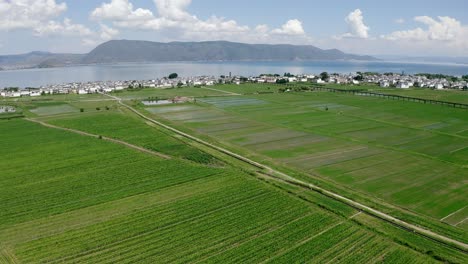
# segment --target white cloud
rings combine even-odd
[[[9,31],[21,29],[32,31],[34,36],[39,37],[55,36],[76,37],[81,38],[84,43],[96,43],[108,40],[115,36],[120,32],[105,25],[101,25],[101,32],[94,31],[82,24],[76,24],[66,17],[61,22],[57,19],[67,10],[67,6],[65,2],[60,3],[55,0],[0,0],[0,31]]]
[[[100,25],[101,29],[100,35],[99,35],[101,40],[106,41],[113,39],[116,36],[120,33],[119,31],[106,25],[102,24]]]
[[[416,27],[404,30],[396,31],[377,37],[370,36],[366,39],[358,38],[348,38],[338,37],[327,39],[316,40],[315,43],[325,47],[335,47],[345,52],[361,54],[388,54],[399,55],[422,56],[466,56],[468,53],[468,26],[453,18],[447,17],[435,17],[419,16],[414,18],[415,21],[421,23],[421,27]]]
[[[118,35],[121,33],[116,29],[110,27],[104,24],[100,24],[100,32],[94,32],[90,35],[86,37],[82,40],[82,44],[86,46],[95,46],[103,42],[108,41],[113,39]]]
[[[46,23],[50,19],[58,16],[68,9],[66,3],[58,3],[54,0],[0,0],[0,30],[30,29],[34,29],[39,25]]]
[[[153,13],[149,10],[140,8],[136,9],[133,8],[133,4],[126,0],[113,0],[109,3],[104,3],[99,7],[93,10],[90,15],[92,19],[97,20],[109,20],[114,21],[114,23],[123,27],[129,27],[138,26],[146,23],[154,19]]]
[[[452,17],[444,16],[439,16],[435,19],[427,16],[418,16],[413,19],[427,27],[423,28],[420,27],[412,29],[399,31],[395,31],[387,35],[382,35],[381,38],[387,40],[402,43],[408,46],[416,46],[423,47],[426,49],[444,51],[447,53],[466,54],[468,51],[468,25],[462,25],[461,22]]]
[[[341,36],[341,38],[361,38],[365,39],[369,37],[368,32],[371,29],[366,25],[365,25],[361,9],[357,9],[348,14],[348,15],[345,19],[346,23],[348,24],[349,30],[349,31]]]
[[[267,25],[259,25],[253,28],[245,25],[239,25],[237,21],[216,16],[212,16],[206,19],[201,19],[196,16],[189,13],[187,9],[191,3],[191,0],[154,0],[156,11],[156,16],[151,10],[138,8],[137,10],[129,0],[113,0],[103,4],[92,11],[90,17],[94,20],[111,22],[115,27],[140,30],[149,30],[163,32],[166,39],[183,40],[225,40],[249,42],[256,42],[268,40],[282,42],[291,42],[297,40],[294,38],[301,38],[305,33],[301,22],[296,19],[290,20],[280,28],[271,30]],[[283,38],[282,35],[287,35],[291,37],[290,39]]]
[[[283,24],[280,28],[272,30],[272,33],[275,34],[294,35],[303,35],[306,33],[305,32],[302,26],[302,22],[296,19],[295,19],[287,21],[285,24]]]
[[[191,0],[154,0],[158,10],[158,13],[161,17],[176,21],[197,19],[196,18],[196,17],[191,15],[187,12],[185,11],[187,7],[191,4]]]
[[[428,41],[432,40],[441,41],[453,41],[468,40],[467,35],[468,31],[468,27],[463,25],[457,20],[453,18],[445,16],[439,16],[437,20],[427,16],[418,16],[414,18],[415,21],[426,25],[428,29],[423,29],[419,27],[414,29],[393,32],[387,35],[382,36],[383,38],[391,40],[400,40],[404,39],[407,40]]]
[[[90,29],[85,26],[81,24],[73,24],[71,20],[66,17],[62,23],[51,20],[44,24],[41,24],[35,27],[34,30],[36,36],[60,35],[63,36],[89,36],[94,34]]]

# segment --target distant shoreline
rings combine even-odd
[[[426,73],[450,75],[459,77],[468,74],[468,65],[455,64],[426,63],[379,61],[323,61],[318,60],[312,61],[241,61],[184,61],[162,62],[136,62],[76,65],[70,65],[62,67],[24,69],[20,70],[8,70],[0,71],[0,87],[38,87],[53,83],[88,82],[107,80],[113,81],[118,80],[145,80],[163,77],[173,72],[177,72],[181,76],[200,76],[205,75],[216,76],[232,74],[246,76],[259,75],[265,73],[278,74],[282,75],[286,72],[294,74],[318,74],[325,71],[331,73],[344,73],[369,72],[385,73],[390,72],[401,74],[403,72],[407,74]]]
[[[108,66],[131,65],[140,65],[163,64],[172,64],[170,63],[179,64],[183,63],[190,64],[204,64],[227,63],[265,63],[269,62],[280,63],[309,63],[346,62],[360,64],[372,63],[381,64],[389,63],[390,64],[405,64],[418,65],[451,66],[468,67],[468,63],[444,62],[409,61],[399,60],[343,60],[338,60],[269,60],[209,60],[177,61],[149,61],[135,62],[137,61],[119,62],[93,63],[85,64],[77,64],[43,67],[34,66],[15,69],[7,69],[0,67],[0,72],[13,72],[31,70],[54,69],[77,67],[94,66]]]

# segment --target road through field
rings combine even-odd
[[[125,107],[139,116],[144,119],[162,127],[177,134],[194,141],[209,147],[222,153],[235,158],[257,168],[267,171],[266,175],[272,178],[281,180],[287,183],[301,186],[315,191],[351,206],[377,218],[386,221],[412,232],[439,242],[462,251],[464,252],[468,252],[468,244],[459,241],[409,223],[396,218],[390,215],[350,199],[312,184],[304,182],[272,168],[266,165],[259,163],[248,158],[223,148],[210,143],[153,119],[146,116],[134,108],[124,103],[121,98],[107,94],[104,94],[118,101],[119,104]]]

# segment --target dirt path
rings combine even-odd
[[[171,157],[167,155],[157,152],[146,149],[145,148],[134,145],[127,142],[115,139],[97,135],[78,130],[56,126],[45,122],[32,119],[28,118],[25,118],[26,120],[40,124],[46,127],[62,130],[67,131],[86,136],[97,138],[115,143],[120,144],[133,149],[165,159],[171,159]]]
[[[271,178],[283,181],[286,183],[295,185],[315,191],[353,207],[377,218],[393,224],[411,232],[436,241],[464,252],[468,252],[468,245],[462,242],[434,232],[430,230],[423,228],[396,218],[388,214],[347,198],[343,196],[320,187],[297,179],[270,167],[228,150],[210,143],[160,122],[146,116],[134,108],[122,102],[122,100],[115,96],[104,94],[117,100],[120,104],[133,112],[142,118],[146,120],[184,137],[209,147],[222,153],[237,159],[262,170],[266,171],[266,175]]]
[[[239,96],[242,94],[230,92],[229,91],[225,91],[217,89],[205,87],[200,87],[203,89],[205,89],[215,91],[221,92],[229,95],[234,95],[232,96],[236,95]]]

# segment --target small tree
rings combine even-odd
[[[84,109],[82,108],[80,108],[80,112],[84,112]]]
[[[328,80],[329,78],[329,74],[327,72],[323,72],[320,74],[320,78],[323,80]]]
[[[176,73],[172,73],[167,77],[170,79],[174,79],[178,77],[178,74]]]
[[[354,80],[359,81],[363,81],[363,79],[364,79],[362,74],[359,74],[353,78]]]
[[[280,84],[284,84],[288,83],[288,79],[279,79],[275,81],[277,82],[275,83]]]
[[[99,111],[101,110],[100,107],[96,107],[96,110]]]

